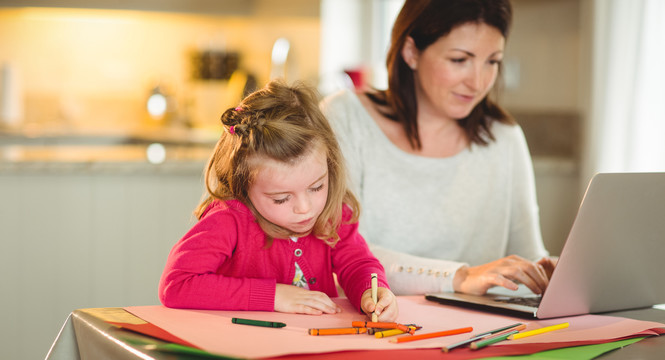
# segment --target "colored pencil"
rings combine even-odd
[[[441,350],[446,353],[453,349],[465,346],[471,344],[471,343],[501,332],[522,326],[524,326],[518,330],[524,329],[525,325],[521,323],[517,323],[511,325],[492,330],[482,333],[477,334],[466,340],[460,341],[460,342],[445,346]]]
[[[375,305],[375,307],[378,301],[378,281],[377,274],[372,272],[371,277],[371,293],[372,299]],[[372,311],[371,317],[373,322],[377,322],[378,321],[378,317],[376,313]]]
[[[436,332],[422,334],[410,336],[403,336],[395,339],[391,339],[390,342],[397,343],[407,342],[432,338],[440,337],[465,333],[473,331],[473,327],[467,327],[455,329]]]
[[[276,322],[257,320],[237,318],[232,318],[232,323],[239,324],[256,326],[265,327],[281,328],[286,326],[286,324],[281,322]]]
[[[569,323],[568,322],[555,325],[545,327],[512,335],[509,339],[514,340],[526,337],[540,334],[557,330],[562,329],[569,327]]]
[[[309,335],[319,336],[322,335],[338,335],[355,334],[359,334],[366,333],[368,329],[366,328],[350,327],[352,328],[334,328],[312,329],[308,330]]]
[[[472,350],[476,350],[498,342],[506,340],[510,336],[519,332],[519,330],[511,330],[505,333],[496,335],[471,343],[470,347]]]
[[[483,337],[501,332],[524,324],[522,323],[517,323],[510,325],[499,328],[482,333],[478,333],[472,337],[479,337],[477,336]]]

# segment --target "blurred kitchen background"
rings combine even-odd
[[[322,95],[353,86],[385,87],[384,57],[392,22],[403,0],[152,0],[130,1],[96,0],[0,0],[0,240],[1,303],[0,359],[32,359],[45,357],[70,311],[79,308],[158,304],[157,285],[169,249],[193,223],[192,211],[202,196],[202,168],[220,132],[219,117],[225,109],[238,103],[244,94],[274,77],[304,81],[318,87]],[[649,124],[632,131],[634,123],[605,124],[607,118],[632,119],[637,98],[651,100],[661,92],[640,90],[639,82],[655,77],[662,89],[662,65],[646,64],[629,48],[643,32],[623,31],[644,23],[643,12],[650,0],[513,0],[515,19],[505,55],[501,102],[523,126],[534,161],[543,236],[550,253],[559,255],[589,177],[597,170],[663,170],[663,111],[656,108]],[[650,149],[624,150],[632,144],[653,144]],[[611,71],[622,73],[628,83],[612,80]],[[649,65],[656,71],[645,75],[637,70]],[[637,41],[643,48],[659,36]],[[644,58],[663,59],[665,54],[650,53]],[[606,133],[618,134],[620,141],[607,140]],[[626,138],[624,133],[638,133],[642,138]],[[643,153],[658,154],[645,163]]]

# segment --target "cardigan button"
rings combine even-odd
[[[300,257],[302,255],[303,251],[300,249],[296,249],[294,252],[294,253],[296,257]]]
[[[308,281],[310,285],[314,285],[316,282],[316,278],[312,277],[314,278],[310,278],[309,281]]]

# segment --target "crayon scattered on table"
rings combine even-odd
[[[264,327],[281,328],[286,326],[286,324],[281,322],[277,322],[257,320],[250,319],[236,318],[232,318],[232,323],[239,324],[257,326]]]
[[[352,327],[363,327],[379,329],[399,329],[406,333],[413,334],[415,331],[415,329],[411,329],[407,326],[402,324],[396,323],[380,322],[358,321],[352,321]]]
[[[393,329],[397,328],[398,324],[399,323],[391,322],[381,322],[359,321],[352,321],[352,326],[355,327],[379,328],[386,329]]]
[[[387,329],[389,330],[378,331],[373,334],[377,338],[381,338],[393,336],[398,335],[405,334],[405,332],[399,329]],[[416,330],[418,329],[414,326],[409,326],[410,329]]]
[[[367,328],[355,327],[349,328],[333,328],[311,329],[308,330],[309,335],[319,336],[324,335],[337,335],[360,334],[365,333],[369,330]]]

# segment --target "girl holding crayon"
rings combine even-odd
[[[171,250],[159,286],[159,299],[167,307],[226,310],[257,310],[309,314],[333,314],[342,310],[330,298],[338,296],[334,273],[349,300],[359,311],[369,314],[376,312],[380,321],[394,321],[398,314],[396,300],[387,283],[383,267],[371,253],[358,230],[359,203],[348,188],[343,158],[333,132],[318,106],[318,100],[314,91],[302,85],[290,86],[280,81],[274,81],[244,99],[238,107],[226,110],[220,118],[224,129],[205,170],[207,196],[196,210],[198,221]],[[370,278],[371,273],[378,274],[377,302],[373,302]]]

